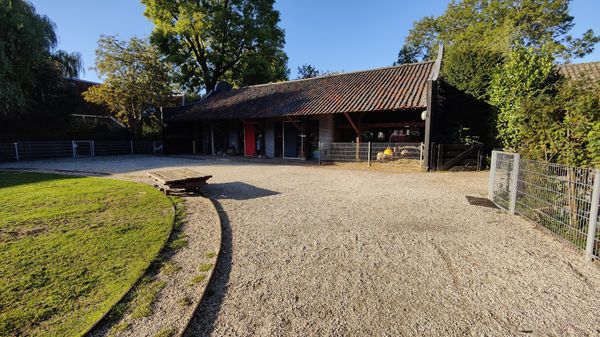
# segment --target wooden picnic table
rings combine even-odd
[[[171,169],[147,172],[148,174],[155,182],[154,186],[158,188],[167,195],[177,191],[198,192],[203,185],[207,184],[207,180],[213,176],[211,175],[207,175],[191,169],[181,168],[183,169]]]

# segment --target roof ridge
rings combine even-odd
[[[574,66],[584,65],[589,64],[593,64],[600,63],[600,60],[596,61],[585,62],[575,63],[566,63],[558,64],[559,67]]]

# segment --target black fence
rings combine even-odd
[[[162,141],[140,140],[67,140],[65,141],[22,141],[11,143],[0,143],[0,161],[13,161],[43,159],[72,157],[73,158],[129,154],[157,154],[163,152],[163,146]]]
[[[452,171],[456,170],[479,171],[484,167],[484,146],[481,144],[468,145],[464,144],[444,144],[432,143],[430,151],[430,169],[438,171]]]

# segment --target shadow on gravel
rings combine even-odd
[[[473,196],[465,196],[470,205],[492,208],[498,209],[499,207],[493,203],[493,202],[486,198],[477,197]]]
[[[227,292],[231,269],[232,269],[232,231],[228,217],[218,200],[213,199],[221,221],[222,227],[222,238],[220,254],[216,268],[202,300],[194,315],[184,336],[208,336],[213,332],[215,323]]]
[[[247,200],[281,194],[278,192],[261,188],[242,182],[230,182],[228,183],[210,183],[203,187],[203,191],[217,199],[221,200],[225,199],[236,200]]]

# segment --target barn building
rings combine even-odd
[[[423,166],[428,167],[430,146],[436,139],[436,130],[441,126],[436,121],[438,80],[442,55],[441,51],[436,61],[407,64],[383,68],[332,75],[321,77],[251,86],[233,89],[228,83],[221,82],[206,97],[192,104],[163,110],[165,151],[170,154],[179,153],[214,155],[224,154],[310,160],[315,158],[319,142],[387,142],[392,138],[397,142],[424,143]]]

